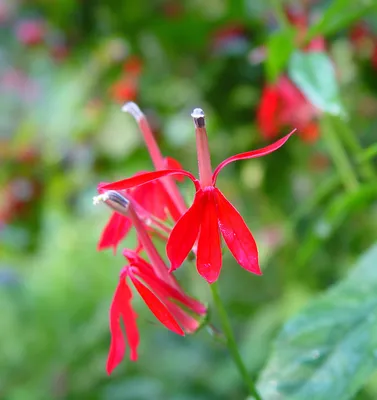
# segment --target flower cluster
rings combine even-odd
[[[131,351],[130,358],[136,361],[139,336],[136,324],[136,315],[131,306],[132,294],[128,283],[131,283],[154,315],[166,328],[180,335],[195,332],[200,325],[200,320],[206,313],[206,307],[186,294],[171,273],[183,264],[190,253],[196,258],[197,271],[207,282],[212,283],[218,279],[222,265],[222,239],[240,266],[257,275],[261,274],[256,243],[244,220],[236,209],[226,198],[217,186],[217,177],[221,170],[234,161],[265,156],[281,147],[294,132],[263,148],[243,153],[227,158],[212,171],[204,112],[200,109],[195,109],[192,114],[195,126],[199,172],[198,179],[192,173],[183,169],[177,161],[163,157],[145,117],[136,104],[128,102],[122,109],[132,114],[137,121],[156,170],[149,172],[141,172],[131,177],[110,183],[99,183],[98,188],[99,195],[93,199],[95,203],[104,202],[114,211],[102,234],[98,246],[99,250],[111,248],[116,252],[119,244],[133,227],[137,231],[138,244],[135,250],[123,249],[123,254],[128,262],[121,272],[119,281],[110,310],[111,343],[107,366],[108,374],[118,365],[124,356],[126,343],[121,326],[121,320],[124,324],[126,336]],[[177,180],[188,177],[193,183],[196,193],[191,206],[187,207],[177,185]],[[152,239],[155,237],[166,242],[166,253],[169,265],[156,248]],[[144,258],[144,253],[148,257],[149,263]]]

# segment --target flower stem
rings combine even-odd
[[[353,168],[343,147],[338,138],[333,125],[332,116],[325,114],[322,119],[321,122],[323,132],[322,136],[328,148],[331,157],[346,190],[350,192],[356,191],[359,185],[357,176],[353,169]]]
[[[250,376],[243,362],[238,349],[232,329],[230,323],[227,313],[220,296],[217,284],[217,282],[213,282],[210,286],[212,292],[213,300],[218,312],[223,332],[226,338],[226,343],[229,351],[238,370],[241,375],[244,382],[248,389],[250,394],[257,400],[262,400],[262,399],[257,390],[255,385]]]
[[[343,139],[344,143],[348,146],[349,150],[357,161],[361,173],[365,179],[372,181],[376,178],[376,175],[373,166],[370,164],[368,159],[360,159],[360,154],[362,154],[363,150],[357,138],[354,133],[351,129],[348,124],[344,123],[339,117],[332,117],[333,122],[337,132],[339,132],[339,136]]]

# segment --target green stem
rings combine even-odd
[[[226,338],[226,344],[235,364],[241,375],[246,386],[247,386],[250,393],[256,400],[262,400],[262,399],[258,392],[254,383],[250,377],[240,355],[235,339],[230,323],[226,310],[222,302],[218,289],[217,282],[210,285],[214,302],[217,309],[222,327],[223,332]]]
[[[349,160],[345,151],[337,136],[333,126],[332,119],[330,115],[325,114],[321,120],[322,130],[322,138],[326,143],[328,150],[337,170],[340,177],[346,190],[350,192],[356,191],[359,185],[358,179]]]
[[[349,127],[348,124],[344,123],[340,118],[336,117],[332,117],[335,126],[337,131],[345,143],[348,147],[354,158],[358,163],[360,168],[360,172],[366,180],[375,180],[375,172],[373,167],[367,159],[360,159],[360,155],[362,154],[363,150],[354,133]]]
[[[377,156],[377,143],[376,143],[367,148],[360,154],[358,158],[358,162],[363,162],[368,161],[372,159]]]
[[[273,3],[274,9],[275,7],[275,12],[276,18],[282,29],[285,29],[289,27],[290,25],[290,23],[286,15],[286,13],[284,7],[284,3],[281,1],[283,0],[274,0]]]
[[[341,182],[338,175],[334,174],[319,184],[317,188],[313,194],[300,205],[298,207],[294,213],[289,217],[289,221],[290,221],[293,227],[295,227],[302,217],[309,215],[312,210],[319,207],[320,203],[336,189],[340,186]]]

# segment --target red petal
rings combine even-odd
[[[127,337],[128,338],[131,350],[131,360],[137,360],[137,348],[139,341],[139,337],[135,320],[136,315],[134,313],[131,307],[130,301],[132,297],[132,294],[124,278],[121,278],[116,289],[110,309],[110,323],[111,341],[106,368],[108,374],[110,375],[124,357],[126,346],[122,330],[120,324],[120,317],[122,316],[126,327]]]
[[[295,129],[287,135],[280,139],[274,143],[267,146],[263,148],[243,153],[238,154],[228,158],[219,164],[216,168],[213,174],[212,180],[214,185],[216,182],[217,176],[221,169],[232,162],[245,159],[256,158],[264,156],[273,152],[283,146],[290,137],[296,130]]]
[[[171,263],[170,272],[180,267],[183,262],[188,255],[192,248],[198,235],[201,221],[203,204],[203,193],[200,189],[196,194],[192,205],[181,217],[175,225],[171,232],[168,240],[166,249],[168,257]]]
[[[174,220],[178,220],[181,215],[170,195],[167,191],[164,185],[161,181],[155,181],[139,186],[135,189],[133,193],[133,197],[143,208],[154,216],[162,220],[167,219],[167,211],[172,216]]]
[[[240,214],[218,189],[216,189],[216,198],[219,223],[219,227],[222,233],[224,239],[229,249],[240,265],[247,270],[255,274],[260,275],[262,274],[258,262],[258,250],[254,239]]]
[[[131,220],[115,212],[114,212],[105,227],[101,235],[100,241],[98,242],[97,249],[99,251],[110,247],[114,247],[114,254],[116,251],[116,249],[120,241],[125,238],[129,231],[132,226]]]
[[[205,204],[203,208],[202,218],[199,237],[197,255],[197,268],[200,275],[210,283],[216,282],[220,273],[222,262],[221,246],[219,228],[216,206],[214,196],[215,194],[213,189],[204,193]]]
[[[175,159],[170,157],[166,157],[164,161],[165,161],[165,168],[168,169],[183,169],[181,164]],[[183,182],[184,178],[179,176],[175,178],[178,182]]]
[[[130,188],[150,182],[168,175],[181,175],[186,176],[192,180],[197,187],[199,185],[198,180],[190,173],[186,171],[182,170],[172,170],[163,170],[143,173],[126,179],[121,180],[102,186],[101,189],[110,190],[122,190]]]
[[[184,329],[184,332],[191,334],[195,332],[199,327],[201,323],[197,320],[185,310],[181,309],[178,305],[171,301],[167,300],[166,305],[169,310],[174,316],[174,317]]]
[[[152,275],[148,275],[138,269],[133,272],[149,287],[153,290],[153,291],[161,300],[175,319],[183,328],[185,332],[190,333],[194,332],[198,328],[199,324],[197,321],[189,312],[201,315],[205,314],[207,310],[204,305],[186,295],[183,291],[179,291],[169,285],[163,281]],[[183,310],[178,302],[186,306]]]
[[[140,269],[134,273],[138,276],[163,299],[172,299],[182,304],[195,313],[200,314],[205,314],[207,311],[205,306],[198,301],[190,297],[184,293],[183,289],[178,290],[162,280],[150,274],[150,270],[144,271]]]
[[[275,138],[278,134],[281,123],[279,121],[279,107],[280,99],[279,92],[276,85],[267,85],[263,90],[259,106],[257,112],[257,122],[260,129],[265,139],[271,139]]]
[[[143,284],[135,277],[131,276],[132,281],[136,289],[148,307],[158,320],[168,329],[180,335],[184,336],[184,332],[167,308],[157,297],[154,293]]]
[[[137,315],[132,308],[130,302],[132,298],[132,293],[124,279],[124,287],[125,287],[122,300],[123,306],[121,309],[123,319],[128,343],[130,348],[130,361],[136,361],[138,357],[137,350],[140,341],[139,334],[136,322]]]
[[[131,265],[137,267],[137,271],[133,272],[138,275],[147,285],[155,290],[156,287],[162,290],[165,296],[178,301],[193,311],[198,314],[205,314],[207,311],[206,307],[198,301],[188,296],[179,285],[173,287],[166,282],[156,277],[152,266],[134,251],[128,249],[124,249],[123,254],[127,259]]]

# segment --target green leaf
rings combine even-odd
[[[304,94],[312,104],[323,111],[333,115],[345,115],[342,107],[334,68],[330,59],[325,53],[318,52],[306,53],[298,51],[292,55],[289,63],[289,67],[288,71],[289,75],[292,80]]]
[[[351,0],[334,0],[327,9],[321,16],[317,22],[310,27],[306,39],[307,42],[317,35],[329,35],[347,27],[369,12],[372,8],[376,9],[377,3],[373,0],[361,0],[357,1]]]
[[[311,303],[300,313],[286,324],[275,342],[273,354],[262,373],[258,383],[263,399],[268,400],[280,399],[307,400],[349,399],[359,390],[377,368],[377,245],[374,245],[359,261],[348,277]]]
[[[268,40],[267,45],[266,74],[267,73],[268,80],[272,82],[276,80],[277,78],[286,67],[288,63],[290,57],[295,48],[295,44],[296,30],[292,28],[288,28],[281,31],[277,32],[271,35]]]

